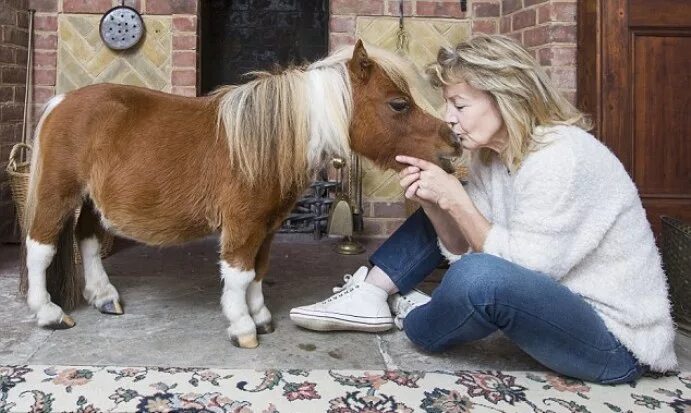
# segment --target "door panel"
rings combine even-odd
[[[594,34],[579,37],[579,106],[592,115],[596,123],[596,134],[621,160],[637,186],[649,219],[658,237],[660,230],[660,216],[664,214],[691,222],[691,116],[691,4],[686,0],[585,0],[579,7],[579,30],[595,29]]]

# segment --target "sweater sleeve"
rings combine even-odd
[[[497,256],[530,269],[544,273],[556,279],[562,278],[590,252],[598,245],[609,225],[598,217],[600,200],[605,195],[599,193],[600,186],[593,175],[582,171],[586,166],[579,163],[570,147],[558,144],[556,148],[543,149],[546,153],[534,154],[530,163],[526,162],[517,175],[510,201],[512,212],[506,225],[493,224],[486,238],[483,248],[484,252]]]
[[[468,195],[482,215],[487,219],[491,220],[490,212],[491,212],[489,201],[480,171],[474,168],[473,177],[464,184],[464,188]],[[442,242],[441,239],[438,239],[438,245],[443,256],[452,264],[460,259],[464,255],[451,253]],[[469,246],[467,253],[473,252],[473,248]]]

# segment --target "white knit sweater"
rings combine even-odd
[[[479,160],[472,160],[470,181],[465,188],[478,209],[492,224],[483,248],[485,252],[548,275],[583,297],[602,318],[608,328],[640,361],[656,371],[663,371],[677,367],[674,345],[675,332],[670,313],[666,279],[661,266],[661,259],[636,188],[620,161],[601,143],[590,134],[576,126],[538,127],[536,137],[550,143],[529,154],[515,173],[510,174],[505,166],[495,157],[490,165],[482,165]],[[451,253],[440,243],[441,251],[452,263],[462,257]]]

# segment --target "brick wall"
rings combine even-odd
[[[0,0],[0,241],[10,241],[12,233],[15,216],[13,203],[5,170],[10,150],[13,144],[21,140],[26,71],[28,36],[27,0]]]
[[[55,94],[58,37],[58,17],[59,13],[86,14],[103,14],[112,7],[120,5],[120,0],[28,0],[29,6],[37,10],[35,22],[34,87],[34,96],[35,110],[38,111],[47,100]],[[197,22],[198,0],[126,0],[125,5],[133,7],[143,15],[171,15],[173,31],[172,46],[172,70],[171,77],[173,93],[191,96],[197,95]]]
[[[502,16],[500,20],[500,32],[514,38],[531,51],[550,76],[560,90],[571,102],[575,104],[576,87],[576,0],[502,0]]]
[[[461,12],[460,1],[456,0],[426,1],[418,0],[403,0],[404,16],[457,18],[471,20],[473,32],[498,33],[498,22],[501,12],[501,0],[468,0],[467,12]],[[372,0],[368,1],[350,0],[331,0],[330,37],[330,48],[334,49],[344,45],[355,44],[355,19],[359,16],[399,16],[399,1],[387,0]]]
[[[404,16],[456,18],[471,21],[472,33],[502,33],[511,36],[531,51],[555,82],[562,93],[575,103],[576,91],[576,0],[468,0],[467,12],[461,12],[460,1],[456,0],[426,1],[418,0],[404,0]],[[357,16],[399,16],[399,1],[389,0],[374,0],[366,2],[354,0],[331,0],[330,49],[354,43]],[[365,199],[363,203],[364,235],[368,237],[386,237],[398,228],[415,206],[401,202],[380,202],[374,199]]]

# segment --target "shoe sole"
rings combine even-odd
[[[291,320],[297,325],[307,329],[319,331],[352,331],[375,332],[381,332],[390,330],[394,325],[392,318],[367,318],[367,323],[354,317],[354,320],[349,320],[332,316],[291,312],[290,315]]]

